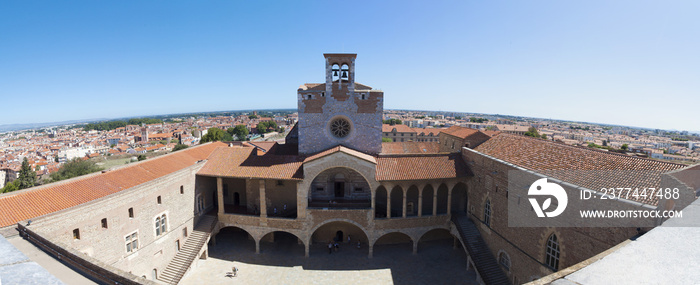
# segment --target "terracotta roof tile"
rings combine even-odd
[[[72,207],[87,202],[124,190],[191,166],[198,161],[206,158],[216,148],[225,144],[219,143],[213,143],[187,149],[103,173],[97,173],[68,180],[6,194],[0,195],[0,227],[10,226],[18,222]]]
[[[342,152],[376,164],[377,162],[374,156],[369,155],[343,146],[337,146],[318,153],[308,157],[304,159],[304,163],[332,154],[338,152]]]
[[[475,150],[498,159],[577,185],[593,190],[598,190],[602,188],[611,187],[610,183],[614,182],[621,187],[659,187],[661,183],[661,174],[686,167],[685,165],[653,160],[606,152],[583,147],[576,147],[524,136],[505,133],[501,133],[480,145]],[[658,197],[640,197],[635,198],[630,196],[630,200],[651,205],[657,205]],[[585,170],[583,171],[561,171],[563,170]]]
[[[478,132],[480,132],[478,130],[459,126],[452,126],[443,130],[440,132],[444,133],[457,137],[461,138],[465,138]]]
[[[412,155],[395,155],[381,156],[377,157],[376,180],[379,181],[414,180],[441,179],[463,177],[473,176],[471,172],[464,163],[459,153],[453,153],[451,154],[434,154]]]
[[[398,133],[415,133],[415,131],[411,128],[406,125],[401,124],[393,125],[387,124],[383,124],[382,127],[382,132],[392,132],[394,128],[395,128]]]
[[[416,154],[421,153],[438,153],[439,149],[439,143],[435,142],[383,142],[381,154],[403,154],[412,153]]]
[[[206,176],[223,177],[248,178],[278,179],[291,180],[298,180],[303,179],[302,168],[302,160],[299,156],[285,155],[277,155],[273,153],[265,153],[262,155],[257,155],[254,147],[219,147],[211,153],[206,164],[197,174]]]

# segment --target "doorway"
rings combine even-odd
[[[344,182],[335,182],[335,187],[334,189],[336,198],[340,198],[344,197]]]
[[[342,242],[343,240],[343,232],[341,231],[337,231],[335,236],[334,241],[338,242]]]
[[[235,206],[239,206],[240,202],[240,194],[237,192],[235,192],[234,195],[234,204]]]

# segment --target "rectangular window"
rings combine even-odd
[[[180,194],[184,194],[184,187],[182,184],[180,187]]]
[[[187,227],[186,227],[184,228],[183,229],[183,234],[182,232],[183,237],[187,238],[186,237],[188,236]]]
[[[157,204],[162,204],[162,201],[161,196],[158,196],[157,199]]]
[[[167,230],[167,219],[166,214],[162,214],[161,216],[157,216],[155,219],[155,228],[156,236],[160,236],[161,234],[165,234]]]
[[[73,230],[73,238],[77,240],[81,239],[80,238],[80,233],[78,228],[77,228]]]
[[[129,208],[128,211],[129,218],[134,218],[134,213],[133,208]]]
[[[106,218],[104,218],[101,220],[101,224],[102,228],[107,229],[108,227],[108,223]]]
[[[283,186],[284,185],[284,181],[282,180],[277,180],[277,186]]]
[[[130,234],[125,237],[126,251],[128,253],[136,251],[138,248],[138,234],[139,233],[135,232]]]

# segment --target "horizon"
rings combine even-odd
[[[6,108],[0,118],[0,125],[35,124],[69,121],[157,116],[169,114],[216,112],[221,109],[238,110],[286,109],[296,105],[296,88],[306,82],[323,82],[323,52],[357,52],[357,81],[385,91],[386,110],[428,110],[523,117],[655,129],[700,132],[700,122],[691,115],[698,110],[700,98],[694,95],[700,88],[700,60],[694,53],[700,49],[700,38],[692,27],[700,4],[693,2],[666,4],[629,2],[541,3],[405,3],[401,4],[361,2],[357,4],[366,15],[361,22],[340,14],[347,20],[320,20],[312,16],[325,14],[326,5],[281,2],[271,6],[259,3],[220,2],[192,3],[175,1],[166,6],[150,3],[107,4],[77,1],[73,5],[45,2],[39,6],[28,3],[3,3],[0,21],[6,43],[0,47],[0,83]],[[342,23],[341,32],[332,32]]]

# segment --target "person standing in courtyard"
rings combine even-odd
[[[329,242],[328,246],[329,254],[333,253],[332,252],[333,247],[333,243],[331,242]]]

